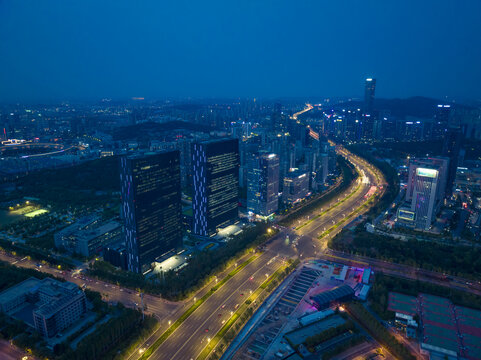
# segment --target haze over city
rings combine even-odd
[[[480,1],[252,1],[165,2],[151,1],[0,1],[0,360],[330,360],[481,360],[481,46]]]

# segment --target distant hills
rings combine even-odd
[[[434,115],[438,104],[448,104],[455,108],[464,108],[468,109],[472,107],[460,104],[455,104],[436,99],[418,96],[401,99],[397,98],[391,99],[375,98],[374,105],[375,109],[380,110],[387,110],[391,112],[391,115],[400,118],[405,118],[406,116],[410,116],[422,118],[432,118]],[[354,101],[352,102],[338,104],[336,108],[348,107],[353,109],[353,107],[362,109],[363,103],[362,101]]]

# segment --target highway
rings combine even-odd
[[[317,256],[327,243],[327,239],[318,239],[320,234],[335,224],[349,216],[351,212],[367,201],[366,196],[373,185],[379,185],[377,179],[383,179],[363,160],[352,155],[342,148],[338,151],[349,159],[363,176],[354,184],[336,199],[309,215],[310,219],[322,211],[323,215],[298,230],[291,228],[278,227],[280,231],[266,246],[266,250],[254,261],[244,268],[209,298],[152,354],[151,359],[196,359],[209,340],[213,337],[222,326],[224,320],[228,319],[231,311],[235,310],[236,305],[242,302],[246,293],[251,290],[255,290],[265,279],[265,274],[272,274],[277,267],[281,266],[283,259],[300,257],[301,258],[309,258]],[[152,344],[155,339],[150,339],[145,343]]]
[[[241,303],[250,295],[251,291],[255,291],[264,281],[284,263],[284,259],[278,257],[272,258],[268,253],[264,253],[249,264],[212,295],[188,318],[179,327],[157,350],[151,357],[153,359],[166,359],[166,353],[169,359],[195,359],[209,341],[219,330]]]
[[[384,180],[378,170],[360,158],[350,153],[339,145],[336,150],[353,164],[361,175],[347,190],[320,209],[316,209],[299,221],[294,228],[276,226],[280,232],[266,244],[266,249],[257,258],[242,269],[215,292],[162,343],[149,358],[154,359],[196,359],[209,341],[229,318],[231,314],[247,297],[253,291],[270,275],[288,259],[326,258],[332,261],[360,261],[355,256],[330,252],[327,248],[327,241],[363,212],[369,210],[368,206],[362,207],[373,193],[381,195],[384,190]],[[6,254],[0,254],[0,259],[22,266],[48,272],[100,292],[107,301],[118,301],[133,307],[140,303],[139,294],[134,291],[83,276],[46,267],[37,268],[35,263],[25,258],[19,260]],[[140,357],[144,350],[153,344],[169,326],[174,321],[191,305],[214,285],[214,280],[197,293],[195,297],[181,302],[173,303],[151,295],[144,296],[144,302],[147,306],[147,311],[154,314],[160,321],[160,329],[154,333],[130,355],[129,360],[134,360]],[[372,264],[373,269],[409,276],[413,272],[400,271],[398,265],[361,259]],[[234,267],[230,267],[217,276],[219,280],[228,274]],[[422,272],[417,271],[412,275],[419,276]],[[244,260],[250,255],[246,255],[239,263]],[[324,232],[331,229],[329,235]],[[428,281],[434,282],[432,276]]]

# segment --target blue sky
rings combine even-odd
[[[441,98],[446,96],[481,99],[481,0],[402,1],[322,0],[230,0],[216,1],[84,0],[80,1],[60,0],[0,0],[0,102],[74,99],[119,98],[142,96],[149,98],[166,97],[245,97],[362,96],[364,77],[372,76],[378,78],[377,95],[381,97],[404,97],[419,95]]]

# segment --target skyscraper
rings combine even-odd
[[[306,198],[309,194],[309,179],[308,174],[299,170],[293,170],[288,173],[284,179],[284,184],[282,196],[284,202],[290,204],[294,204]]]
[[[180,162],[179,151],[164,152],[140,156],[123,156],[120,161],[120,168],[122,211],[125,223],[126,248],[128,253],[127,262],[128,270],[139,273],[148,270],[152,262],[158,257],[182,245],[181,210]]]
[[[368,78],[365,80],[365,84],[364,105],[364,114],[368,114],[372,115],[374,108],[374,102],[376,83],[376,79]]]
[[[217,140],[194,143],[192,147],[193,173],[193,232],[198,235],[205,236],[209,236],[216,233],[217,229],[230,223],[236,220],[238,216],[239,167],[239,144],[237,139],[228,139],[226,140]]]
[[[432,125],[431,137],[435,139],[440,139],[444,137],[449,125],[449,121],[451,117],[451,105],[439,104],[436,108],[433,126]]]
[[[262,216],[268,216],[277,211],[278,207],[279,177],[279,157],[275,154],[259,153],[261,154],[254,154],[251,159],[248,168],[247,191],[247,209],[254,214]]]
[[[376,79],[368,78],[365,81],[364,107],[362,124],[363,132],[363,137],[369,140],[373,139],[375,132],[376,115],[374,111],[374,102],[376,83]]]
[[[463,139],[463,134],[460,129],[456,128],[449,128],[444,136],[443,151],[442,155],[449,158],[449,164],[447,178],[446,190],[445,195],[448,197],[452,195],[452,191],[454,182],[456,177],[457,166],[458,166],[459,155]]]
[[[429,229],[443,200],[446,187],[447,174],[449,159],[445,158],[432,158],[428,159],[414,160],[410,163],[406,198],[408,208],[401,208],[398,213],[401,219],[410,221],[412,226],[425,230]]]

